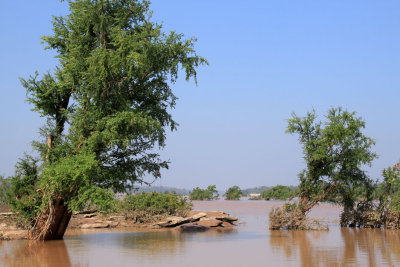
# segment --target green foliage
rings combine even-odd
[[[256,196],[252,196],[247,199],[249,200],[262,200],[262,196],[260,195]]]
[[[288,186],[279,185],[275,186],[270,189],[266,190],[261,193],[261,197],[267,200],[272,199],[287,200],[287,199],[295,196],[296,192],[296,190]]]
[[[208,200],[217,199],[219,195],[215,185],[211,185],[206,188],[208,189],[201,189],[198,187],[194,188],[190,193],[189,195],[191,200]]]
[[[70,13],[64,17],[53,17],[53,35],[42,37],[47,49],[56,50],[59,63],[55,70],[40,76],[37,72],[27,79],[21,79],[21,83],[27,89],[28,100],[33,106],[33,110],[47,118],[47,123],[40,131],[43,139],[34,143],[34,148],[41,154],[38,160],[27,159],[20,162],[11,183],[10,200],[13,207],[32,219],[36,213],[46,210],[46,205],[61,197],[71,210],[79,210],[88,202],[105,209],[112,208],[112,192],[123,191],[132,187],[136,183],[146,183],[142,177],[149,176],[159,178],[161,169],[168,168],[168,162],[162,160],[156,150],[165,146],[166,129],[175,130],[177,125],[170,112],[175,105],[176,98],[169,86],[177,80],[179,70],[183,70],[187,80],[193,77],[196,82],[196,68],[203,64],[208,64],[205,59],[197,55],[194,49],[195,38],[185,39],[183,35],[174,32],[166,33],[162,30],[162,25],[152,22],[149,1],[130,0],[126,1],[116,0],[104,1],[75,0],[69,1]]]
[[[271,188],[272,187],[266,186],[259,186],[261,187],[256,187],[252,188],[242,189],[243,196],[244,195],[248,195],[252,193],[257,193],[261,194],[262,192]]]
[[[40,211],[40,207],[42,203],[42,200],[40,196],[40,192],[37,187],[36,183],[38,182],[39,176],[39,171],[38,160],[28,155],[25,155],[24,158],[21,158],[16,165],[15,170],[15,175],[11,177],[9,190],[7,192],[7,201],[13,210],[19,211],[26,219],[30,221],[34,219],[35,215]]]
[[[287,132],[293,134],[297,134],[302,145],[307,168],[299,174],[300,183],[299,187],[300,207],[303,212],[307,212],[313,206],[320,201],[325,199],[336,192],[345,192],[347,188],[352,188],[354,184],[370,183],[366,173],[360,168],[366,164],[370,164],[373,159],[377,157],[375,153],[370,150],[374,144],[374,140],[364,135],[361,129],[365,128],[365,122],[360,118],[356,116],[355,112],[349,112],[340,108],[331,108],[326,116],[325,122],[318,121],[314,111],[309,113],[302,119],[293,113],[288,122]],[[347,198],[354,199],[353,194],[347,194]]]
[[[10,187],[10,178],[5,178],[4,176],[0,175],[0,204],[8,202],[7,201],[6,194]]]
[[[138,220],[144,222],[152,220],[158,216],[170,216],[172,215],[185,216],[187,212],[191,210],[192,206],[191,202],[184,197],[179,195],[167,193],[159,193],[155,192],[147,193],[143,192],[136,195],[129,195],[125,197],[121,204],[120,211],[124,212],[127,217],[134,217]]]
[[[153,185],[149,186],[143,186],[136,188],[130,192],[147,192],[147,193],[155,191],[156,192],[162,193],[167,192],[171,192],[172,194],[172,191],[176,192],[177,194],[184,195],[189,195],[190,190],[185,189],[172,187],[162,186],[156,186]]]
[[[242,195],[243,195],[241,189],[237,186],[236,185],[229,188],[228,189],[225,193],[224,195],[226,200],[239,200]]]
[[[383,179],[382,186],[382,191],[379,195],[379,206],[380,210],[389,209],[393,211],[400,211],[400,162],[392,167],[385,168],[382,172]]]

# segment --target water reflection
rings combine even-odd
[[[395,266],[400,263],[400,247],[397,245],[400,241],[400,232],[397,230],[369,229],[355,229],[341,228],[341,234],[345,249],[345,258],[355,258],[364,256],[368,259],[367,263],[371,266],[377,266],[382,265],[382,263],[386,264],[390,266]]]
[[[283,252],[288,260],[296,261],[300,259],[301,266],[323,266],[330,263],[332,258],[337,256],[337,251],[324,250],[321,246],[317,245],[326,243],[329,236],[329,231],[270,231],[270,243],[275,252],[283,251]]]
[[[66,245],[64,241],[39,242],[15,241],[10,241],[6,242],[0,242],[0,266],[15,266],[50,267],[54,266],[67,267],[72,266]],[[77,267],[82,265],[73,265]]]
[[[397,245],[400,241],[400,231],[373,229],[352,229],[335,227],[329,231],[270,231],[270,244],[275,253],[284,253],[286,259],[294,262],[298,261],[301,266],[345,266],[349,265],[370,266],[380,266],[384,265],[393,266],[397,266],[400,262],[400,247]]]
[[[208,246],[212,241],[214,245],[219,241],[223,242],[234,239],[238,235],[238,231],[223,231],[211,230],[207,232],[195,233],[197,232],[181,232],[177,230],[173,230],[149,232],[132,232],[128,229],[122,229],[118,232],[99,232],[93,231],[93,235],[86,231],[78,232],[74,235],[66,236],[65,241],[54,241],[29,243],[25,240],[13,241],[0,241],[0,266],[50,266],[96,266],[125,265],[129,262],[134,262],[140,266],[151,265],[163,266],[161,263],[179,261],[179,258],[183,255],[189,254],[193,244]]]

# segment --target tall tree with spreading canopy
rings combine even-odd
[[[53,35],[41,37],[48,47],[56,51],[59,64],[54,71],[41,76],[37,73],[27,79],[21,79],[22,85],[26,88],[29,102],[34,106],[34,110],[47,119],[47,125],[41,129],[43,140],[33,144],[40,153],[39,160],[28,156],[17,163],[17,171],[11,182],[11,204],[25,214],[33,222],[29,238],[39,240],[62,239],[73,210],[81,210],[88,201],[105,209],[109,208],[112,198],[111,191],[122,191],[138,182],[143,183],[145,174],[160,178],[160,170],[168,167],[168,162],[161,160],[155,149],[165,147],[166,129],[176,130],[176,124],[170,113],[175,104],[176,98],[170,87],[177,79],[180,68],[184,71],[187,80],[192,77],[196,80],[196,69],[199,65],[208,64],[205,59],[197,55],[194,49],[195,38],[185,39],[183,35],[172,32],[167,34],[163,32],[162,25],[152,22],[149,1],[129,0],[68,0],[70,12],[66,17],[53,17]]]

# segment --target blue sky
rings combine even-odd
[[[285,134],[286,120],[293,111],[301,116],[313,108],[322,116],[331,106],[341,106],[351,111],[356,111],[367,123],[365,133],[376,140],[375,152],[380,156],[368,170],[371,178],[378,179],[382,169],[400,160],[398,133],[399,129],[400,63],[400,1],[336,0],[307,1],[289,0],[210,1],[154,0],[151,7],[154,11],[153,20],[163,23],[166,31],[172,30],[199,38],[196,47],[198,54],[208,59],[211,65],[198,70],[198,86],[181,78],[172,88],[179,99],[173,114],[180,125],[176,132],[168,134],[167,146],[161,153],[165,159],[171,159],[170,169],[162,173],[163,177],[154,184],[189,188],[216,184],[220,191],[232,185],[244,187],[281,184],[297,184],[297,175],[304,166],[301,150],[296,137]],[[41,73],[53,69],[57,63],[53,52],[43,50],[39,37],[51,33],[51,16],[66,14],[68,4],[52,0],[38,1],[5,1],[0,11],[0,30],[2,34],[0,45],[0,126],[0,174],[12,175],[16,160],[26,151],[31,151],[29,143],[38,137],[38,130],[43,121],[25,101],[25,92],[17,77],[27,77],[37,70]]]

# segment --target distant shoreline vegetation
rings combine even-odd
[[[143,187],[138,187],[130,191],[129,193],[134,193],[147,192],[145,193],[153,192],[162,193],[169,192],[173,192],[180,195],[189,195],[190,191],[190,190],[182,188],[171,187],[167,186],[141,186]]]
[[[143,186],[132,189],[127,193],[132,194],[137,194],[142,192],[151,193],[149,192],[166,193],[175,193],[175,194],[188,196],[192,200],[214,200],[218,199],[226,194],[226,191],[217,190],[215,185],[211,185],[204,189],[199,188],[201,187],[196,187],[191,190],[184,188],[180,188],[168,186]],[[259,200],[263,199],[267,200],[271,199],[280,200],[286,200],[292,197],[295,197],[297,190],[297,186],[275,185],[277,186],[262,186],[249,188],[245,189],[241,189],[240,197],[249,197],[250,200]]]
[[[219,195],[215,185],[211,185],[206,188],[208,189],[202,189],[198,187],[194,188],[189,194],[189,198],[192,200],[211,200],[218,199],[219,197]]]

